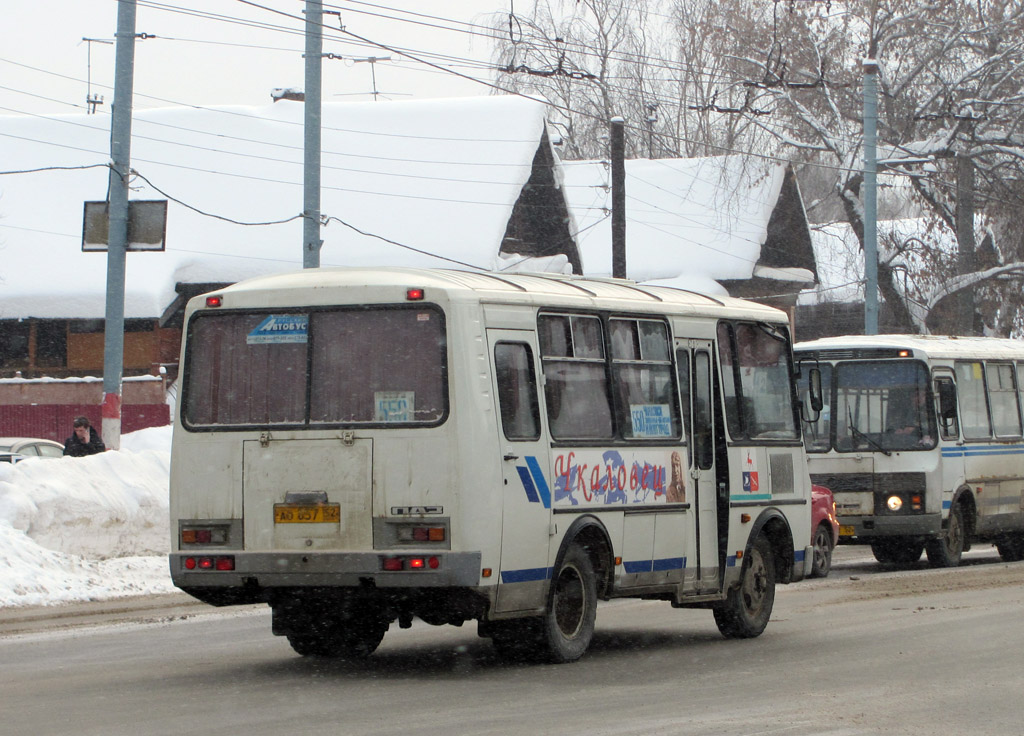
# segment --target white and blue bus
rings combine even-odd
[[[265,602],[272,608],[272,629],[302,655],[357,657],[373,652],[392,622],[460,625],[473,620],[503,655],[566,663],[584,654],[594,630],[597,600],[626,597],[666,600],[675,607],[709,608],[726,637],[757,637],[768,623],[777,584],[801,580],[810,569],[810,485],[800,427],[787,315],[770,307],[622,280],[411,269],[312,269],[243,282],[190,301],[186,314],[171,469],[172,577],[175,585],[213,606]]]
[[[804,427],[811,479],[833,490],[840,527],[840,543],[866,544],[880,562],[905,564],[918,560],[924,550],[933,567],[955,566],[973,542],[993,543],[1005,561],[1024,560],[1024,436],[1020,393],[1024,385],[1024,342],[1001,338],[881,335],[833,337],[798,344],[794,350],[801,366],[819,368],[825,405],[817,421]]]

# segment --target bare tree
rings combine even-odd
[[[880,164],[888,173],[905,177],[928,215],[956,232],[962,250],[953,266],[938,257],[927,259],[934,267],[910,277],[942,282],[934,293],[948,299],[958,292],[983,288],[999,291],[1005,280],[1021,268],[979,268],[973,251],[977,220],[1002,236],[994,244],[1000,262],[1011,264],[1021,260],[1020,235],[1013,232],[1016,218],[1006,216],[1021,204],[1020,184],[1024,179],[1024,5],[1006,0],[933,0],[925,4],[910,0],[867,0],[791,9],[776,26],[780,54],[745,58],[760,78],[758,104],[773,107],[780,115],[762,126],[788,144],[836,168],[835,189],[848,220],[863,245],[860,94],[860,60],[871,56],[879,62],[879,116]],[[941,299],[923,312],[906,289],[906,275],[891,270],[892,243],[879,260],[879,289],[898,326],[913,331],[970,331],[973,326],[958,323],[959,309],[932,314]],[[985,315],[987,329],[1005,328],[1020,318],[991,312]],[[969,196],[977,205],[971,214],[956,214]],[[977,173],[976,183],[965,186],[964,169]],[[788,122],[780,131],[778,117]]]
[[[509,41],[499,44],[497,52],[503,87],[545,98],[557,109],[556,123],[563,130],[564,156],[570,159],[605,157],[608,120],[615,115],[625,117],[631,130],[626,149],[629,157],[694,157],[749,150],[752,137],[760,137],[763,145],[772,143],[748,118],[763,113],[748,106],[753,91],[744,85],[746,71],[739,68],[732,45],[736,36],[751,41],[754,27],[746,20],[744,0],[538,0],[528,14],[509,18]]]

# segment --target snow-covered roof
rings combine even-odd
[[[545,106],[515,96],[400,102],[323,104],[321,212],[326,219],[320,261],[322,266],[468,266],[494,270],[504,265],[498,253],[512,209],[528,177],[545,127]],[[303,151],[303,103],[283,101],[263,107],[169,108],[140,111],[133,116],[131,166],[140,175],[132,179],[131,199],[169,199],[166,251],[127,254],[125,318],[158,318],[175,298],[175,284],[225,282],[302,267]],[[0,318],[101,318],[105,315],[106,254],[81,252],[83,203],[107,198],[110,116],[90,115],[0,117],[0,172],[46,170],[0,176]],[[245,223],[288,221],[270,225],[239,225],[227,220]]]
[[[786,164],[739,156],[724,156],[707,158],[638,160],[625,161],[627,276],[639,281],[720,294],[726,293],[719,281],[751,279],[768,234],[768,222],[777,204],[786,174]],[[567,198],[573,211],[585,274],[592,276],[611,275],[611,170],[606,161],[563,162]],[[771,272],[774,277],[782,276],[782,272]]]

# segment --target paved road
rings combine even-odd
[[[138,621],[53,629],[0,638],[0,732],[13,734],[95,736],[167,734],[327,734],[348,736],[531,734],[643,735],[652,734],[993,734],[1020,733],[1024,676],[1018,652],[1024,651],[1024,563],[1004,564],[989,550],[972,551],[964,568],[932,571],[923,563],[902,570],[882,569],[858,550],[840,549],[832,576],[780,588],[773,619],[763,637],[746,641],[722,640],[708,611],[679,611],[661,602],[617,601],[601,606],[594,645],[583,661],[565,666],[505,665],[471,626],[394,628],[372,659],[354,664],[308,660],[295,656],[284,641],[271,635],[266,610],[153,609],[118,615]]]

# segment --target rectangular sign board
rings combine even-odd
[[[129,202],[128,217],[128,236],[127,251],[165,251],[167,211],[167,200],[133,200]],[[85,202],[84,210],[82,252],[106,252],[108,248],[109,228],[108,201]]]

